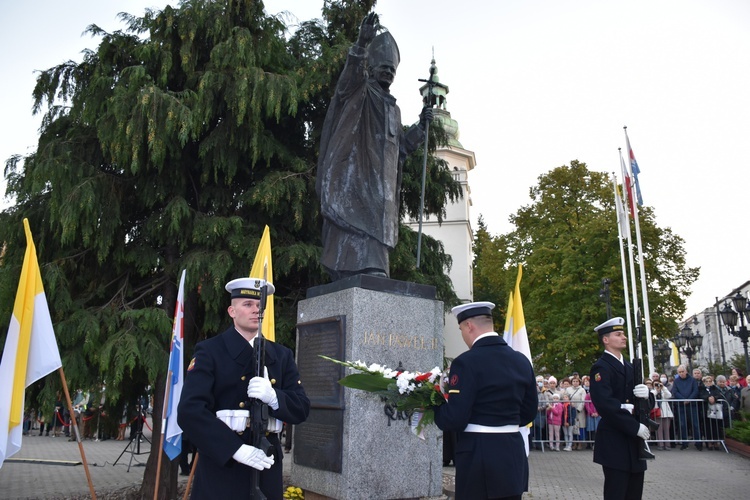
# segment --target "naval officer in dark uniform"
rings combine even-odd
[[[639,439],[647,440],[650,436],[649,428],[638,421],[633,412],[634,397],[649,398],[649,390],[643,383],[635,386],[633,365],[624,359],[622,352],[626,349],[628,340],[625,330],[623,318],[615,317],[595,328],[601,342],[605,350],[600,359],[592,366],[590,374],[590,393],[592,401],[601,417],[595,439],[594,462],[602,465],[605,479],[603,499],[608,500],[633,500],[642,498],[646,461],[639,459]]]
[[[259,328],[260,290],[265,281],[254,278],[241,278],[229,282],[225,287],[231,295],[231,304],[227,310],[235,325],[224,332],[196,345],[195,354],[188,367],[178,410],[178,421],[186,436],[197,447],[199,454],[191,497],[195,499],[248,498],[251,490],[252,467],[260,471],[260,488],[269,500],[281,500],[283,496],[282,469],[283,451],[278,438],[283,423],[298,424],[306,420],[311,405],[302,386],[292,351],[282,345],[265,340],[265,377],[254,377],[254,344]],[[266,435],[272,446],[271,457],[252,446],[247,409],[251,398],[260,399],[269,406],[269,427]],[[275,291],[273,285],[267,282],[267,291],[269,295]]]
[[[505,499],[521,499],[523,492],[528,490],[529,469],[524,440],[518,428],[532,422],[537,413],[537,394],[533,369],[525,355],[512,349],[493,329],[491,313],[494,304],[487,302],[477,302],[454,307],[451,312],[456,316],[463,339],[470,349],[453,360],[445,390],[448,395],[447,403],[435,408],[435,422],[441,430],[455,432],[456,500]]]

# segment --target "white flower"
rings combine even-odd
[[[384,371],[384,367],[378,364],[374,363],[367,368],[369,372],[381,373]]]
[[[435,380],[441,375],[441,371],[437,366],[430,371],[431,376],[428,379],[430,383],[435,383]]]
[[[409,393],[413,391],[416,387],[412,381],[416,374],[409,372],[405,371],[398,376],[396,381],[398,389],[400,394]]]
[[[397,372],[389,368],[385,368],[382,373],[383,377],[388,378],[395,378],[397,374]]]

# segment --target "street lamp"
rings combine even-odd
[[[703,340],[703,336],[698,333],[694,334],[691,328],[685,324],[680,333],[673,340],[682,351],[688,358],[689,369],[692,371],[692,358],[698,351],[702,345]]]
[[[745,296],[739,292],[730,299],[734,307],[734,311],[727,300],[723,308],[720,312],[721,317],[727,329],[728,333],[740,339],[743,344],[745,359],[745,365],[746,373],[750,373],[750,360],[748,356],[748,340],[749,332],[745,322],[746,318],[750,324],[750,304]],[[740,325],[739,329],[735,329],[739,315]]]
[[[670,346],[668,341],[664,340],[656,342],[655,351],[655,358],[657,362],[662,365],[662,371],[666,374],[666,369],[667,363],[671,356],[672,350]]]

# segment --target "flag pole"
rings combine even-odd
[[[160,476],[166,427],[167,419],[167,412],[171,389],[171,384],[173,373],[170,369],[166,380],[165,397],[163,402],[162,417],[162,423],[160,431],[160,439],[158,451],[157,463],[156,480],[153,499],[158,500],[158,494],[160,482]]]
[[[645,324],[646,328],[646,340],[648,353],[649,367],[649,373],[654,372],[652,338],[650,324],[650,320],[649,305],[646,285],[645,266],[643,258],[642,242],[637,207],[635,210],[635,219],[636,237],[639,259],[639,265],[642,297],[643,303]]]
[[[196,465],[199,458],[199,453],[197,450],[194,454],[191,469],[186,486],[183,498],[183,500],[187,500],[188,499],[194,476]]]
[[[646,284],[645,267],[643,258],[642,241],[639,220],[638,203],[633,203],[634,220],[636,232],[636,238],[639,260],[639,265],[642,297],[646,330],[646,338],[649,366],[649,373],[654,372],[652,336],[651,330],[649,304]],[[628,149],[629,163],[631,163],[634,157],[627,133],[627,126],[624,126],[624,130]],[[641,352],[638,357],[642,357]]]
[[[76,439],[81,456],[92,500],[96,500],[96,494],[93,485],[84,450],[78,428],[78,425],[75,418],[75,412],[73,411],[72,404],[66,379],[63,368],[61,366],[58,370],[60,374],[63,388],[71,419],[71,425],[73,426]]]
[[[627,223],[627,241],[630,273],[632,293],[632,304],[636,311],[635,312],[637,315],[638,305],[636,279],[632,240],[628,210],[625,210],[625,215]],[[632,336],[632,326],[630,312],[627,319],[629,344],[629,354],[631,359],[633,358],[634,350]],[[620,160],[623,176],[623,186],[627,189],[631,188],[625,184],[630,183],[630,178],[627,174],[626,166],[621,153],[621,148],[617,148],[620,153]],[[628,204],[628,209],[633,210],[631,199],[628,196],[624,202]]]
[[[616,204],[618,227],[618,238],[620,251],[622,275],[627,324],[628,330],[629,354],[632,359],[632,351],[633,347],[632,342],[630,316],[630,306],[629,291],[627,279],[627,271],[623,241],[626,236],[623,232],[629,233],[629,225],[627,219],[627,214],[624,208],[618,191],[616,174],[614,172],[612,179]],[[622,164],[622,157],[620,153],[620,159]]]

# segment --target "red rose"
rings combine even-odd
[[[414,378],[415,382],[423,382],[429,379],[431,373],[427,372],[429,373],[425,373],[418,375]]]

